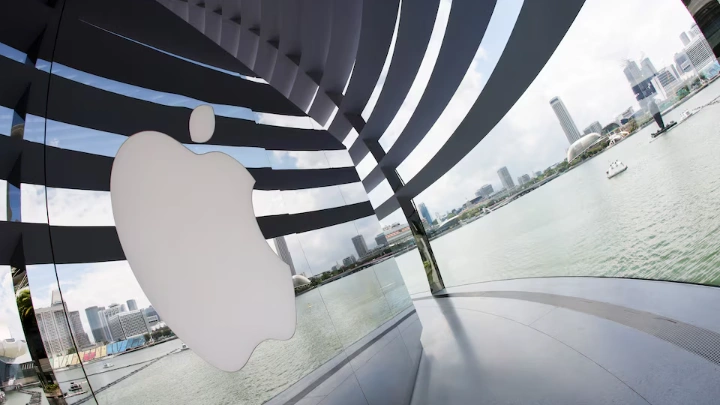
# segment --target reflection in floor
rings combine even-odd
[[[412,404],[580,404],[716,404],[720,394],[720,316],[714,309],[720,301],[720,288],[650,281],[607,279],[557,279],[523,280],[479,284],[450,289],[448,297],[416,299],[414,303],[423,327],[422,339],[423,353],[413,396]]]

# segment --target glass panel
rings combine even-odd
[[[13,117],[14,111],[6,107],[0,106],[0,135],[10,136],[11,126],[12,128]]]
[[[8,183],[4,180],[0,180],[0,221],[8,221],[8,219],[11,214],[8,209],[9,205],[8,204],[9,200],[8,199]]]
[[[661,2],[651,18],[638,23],[637,16],[648,11],[648,3],[636,1],[624,3],[622,15],[615,13],[616,5],[598,1],[586,3],[572,27],[537,78],[513,107],[463,160],[414,200],[445,216],[455,216],[456,221],[441,223],[431,243],[446,286],[525,277],[574,276],[626,277],[720,284],[717,233],[720,226],[715,195],[719,167],[715,164],[720,145],[716,130],[720,95],[720,81],[716,79],[720,66],[713,56],[688,55],[693,47],[704,47],[703,37],[688,34],[694,22],[682,2]],[[613,25],[631,27],[620,35],[610,35],[597,24],[600,15],[616,15]],[[410,155],[421,166],[426,158]],[[416,291],[415,284],[405,279],[411,291]],[[633,34],[653,31],[653,36]],[[402,271],[402,256],[396,259]]]
[[[264,216],[286,214],[288,213],[287,208],[285,206],[281,191],[273,190],[268,191],[262,190],[253,190],[252,196],[253,204],[253,208],[256,216]]]

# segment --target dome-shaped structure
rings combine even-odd
[[[27,347],[25,341],[12,338],[0,340],[0,358],[14,359],[23,355],[27,352]]]
[[[602,139],[601,135],[597,133],[591,133],[582,137],[573,143],[569,148],[567,152],[567,158],[568,164],[583,153],[588,149],[597,143]]]
[[[292,278],[293,283],[293,287],[295,288],[306,285],[311,283],[311,281],[306,277],[302,275],[293,275]]]

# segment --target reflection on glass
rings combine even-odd
[[[20,188],[21,204],[20,210],[22,222],[31,223],[48,223],[48,217],[46,205],[45,186],[40,185],[28,184],[23,183]]]
[[[267,153],[270,164],[273,169],[323,169],[331,167],[325,154],[323,151],[272,151],[268,150]]]
[[[354,143],[358,137],[359,135],[356,130],[353,127],[350,132],[342,142],[348,151]]]
[[[0,221],[7,221],[11,216],[9,209],[8,188],[8,184],[6,180],[0,179]]]
[[[27,55],[24,53],[3,43],[0,43],[0,56],[2,56],[16,61],[24,64],[27,60]]]

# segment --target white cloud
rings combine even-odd
[[[45,186],[40,185],[28,184],[22,183],[20,188],[21,200],[21,218],[22,222],[31,223],[48,223],[48,216],[46,208],[45,190]]]
[[[112,206],[109,192],[103,191],[79,190],[55,188],[47,188],[48,208],[49,220],[51,225],[66,226],[114,226],[114,218],[112,212]]]

